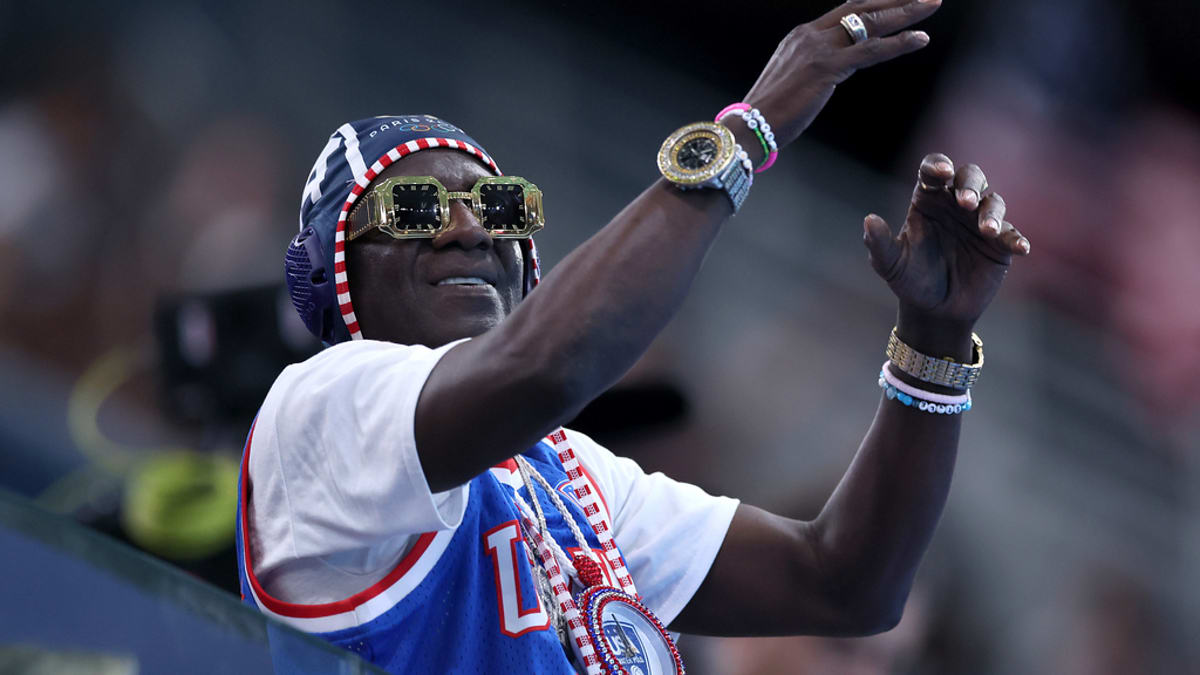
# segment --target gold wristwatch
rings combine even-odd
[[[713,188],[724,191],[731,203],[736,214],[747,196],[752,183],[753,165],[746,152],[738,145],[732,132],[724,125],[713,122],[696,122],[682,127],[671,134],[663,143],[658,154],[657,162],[661,175],[682,190]]]
[[[888,359],[903,372],[922,381],[946,387],[963,390],[972,388],[978,379],[984,362],[983,343],[977,334],[972,333],[973,351],[973,363],[969,364],[960,363],[948,358],[937,358],[920,353],[899,339],[896,328],[893,328],[889,337],[886,352]]]

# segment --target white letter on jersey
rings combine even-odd
[[[532,609],[521,610],[521,590],[517,564],[518,547],[521,537],[516,520],[497,526],[484,534],[484,542],[494,565],[501,629],[504,634],[510,637],[518,637],[530,631],[547,629],[549,625],[549,616],[544,610],[538,597],[536,607]]]

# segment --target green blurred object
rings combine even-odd
[[[214,554],[230,546],[234,538],[237,497],[238,463],[224,454],[177,450],[151,456],[141,461],[130,474],[127,481],[121,517],[122,523],[131,541],[148,551],[173,560],[194,560]]]

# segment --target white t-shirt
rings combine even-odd
[[[248,465],[252,493],[247,511],[253,572],[266,591],[279,600],[301,605],[342,601],[384,578],[422,532],[455,530],[467,509],[467,485],[431,494],[416,452],[413,421],[419,395],[435,363],[458,341],[436,349],[367,340],[339,344],[283,371],[270,390],[256,419]],[[664,623],[670,623],[685,606],[707,574],[739,502],[726,497],[714,497],[695,486],[675,481],[660,473],[646,474],[632,459],[617,457],[582,433],[567,430],[568,439],[611,510],[615,540],[643,599]]]

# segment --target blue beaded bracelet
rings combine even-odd
[[[885,379],[885,373],[881,370],[878,382],[879,386],[884,390],[886,397],[890,400],[896,400],[908,407],[915,407],[921,411],[939,414],[958,414],[968,411],[972,408],[972,402],[969,391],[966,396],[967,400],[963,403],[945,404],[922,400],[899,390]]]

